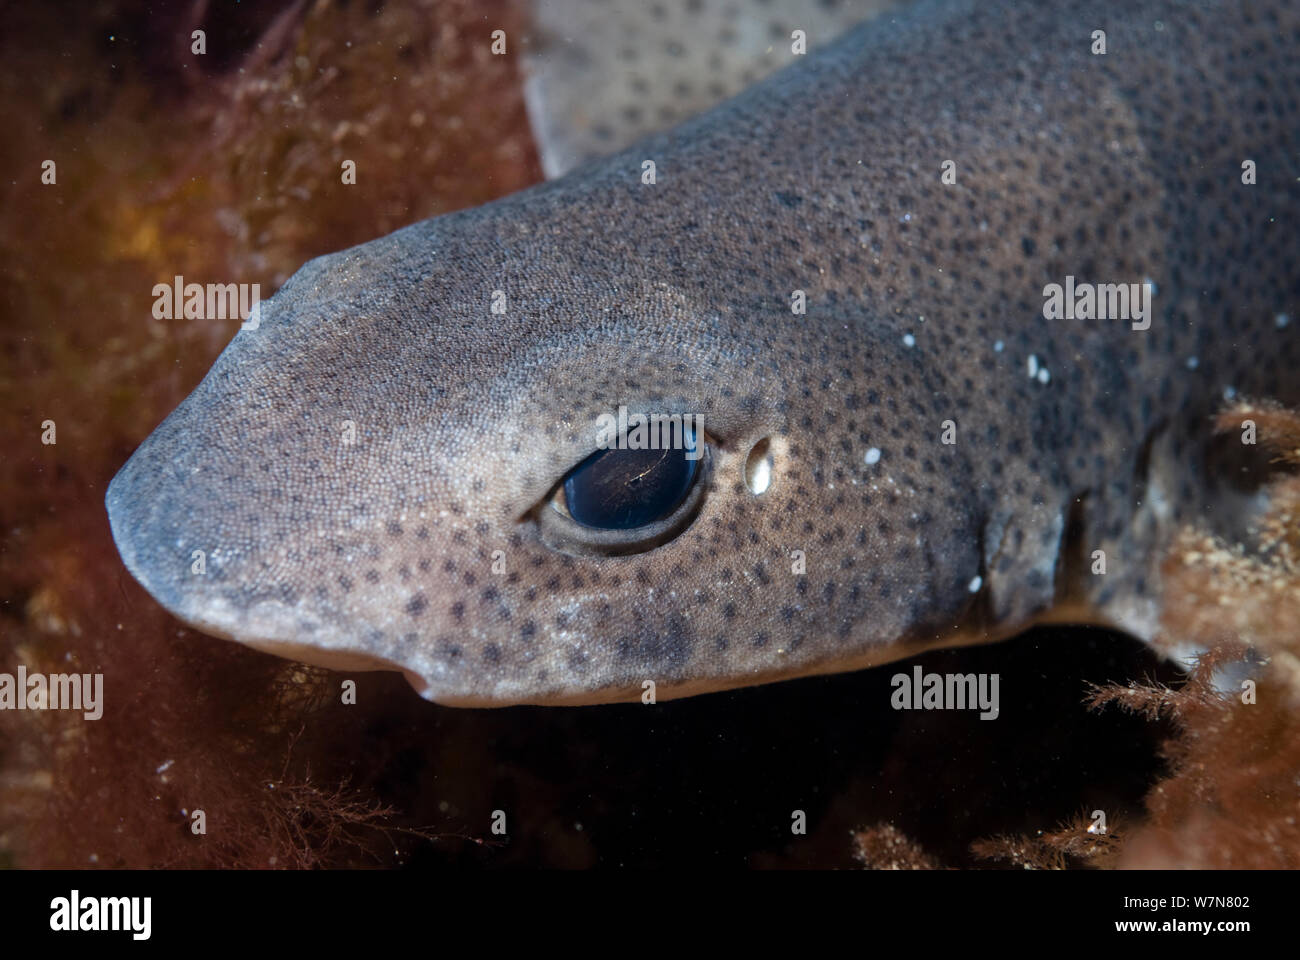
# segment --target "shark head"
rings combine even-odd
[[[575,201],[561,180],[478,210],[442,217],[307,264],[260,309],[257,328],[241,330],[197,388],[140,447],[108,487],[107,504],[114,538],[130,572],[172,613],[200,630],[298,660],[334,667],[402,670],[425,697],[451,705],[602,702],[685,695],[892,659],[910,652],[904,640],[959,614],[978,566],[975,514],[955,447],[939,444],[936,393],[914,351],[867,342],[844,316],[793,316],[788,303],[710,272],[727,258],[743,270],[744,249],[713,248],[706,271],[701,252],[645,257],[632,238],[665,216],[662,204],[628,190],[626,217],[597,216],[556,229]],[[655,424],[688,426],[650,453],[608,427],[636,425],[640,415]]]

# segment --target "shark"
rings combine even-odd
[[[244,325],[195,389],[140,446],[107,487],[105,507],[124,566],[164,608],[200,631],[278,655],[341,670],[402,670],[422,697],[451,706],[570,705],[671,698],[876,665],[939,647],[996,641],[1041,622],[1105,623],[1149,640],[1159,627],[1162,558],[1183,523],[1244,531],[1257,501],[1208,429],[1211,415],[1234,396],[1300,401],[1300,246],[1300,7],[1282,2],[1007,2],[922,0],[813,47],[719,105],[599,157],[566,147],[555,178],[487,205],[442,216],[304,264]]]

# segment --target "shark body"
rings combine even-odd
[[[1300,183],[1300,11],[1283,3],[955,3],[924,3],[895,19],[867,24],[710,112],[556,180],[482,207],[437,218],[307,264],[262,308],[259,328],[240,331],[193,394],[144,442],[107,490],[112,531],[127,567],[168,610],[202,630],[290,657],[337,667],[402,669],[426,698],[452,705],[573,704],[638,699],[651,681],[662,698],[872,665],[938,646],[997,639],[1043,619],[1099,620],[1150,636],[1160,607],[1159,559],[1179,523],[1228,519],[1230,497],[1209,473],[1208,416],[1232,394],[1297,400]],[[595,534],[549,513],[557,486],[595,450],[598,418],[619,408],[702,417],[706,448],[692,494],[654,529]],[[1149,317],[1047,318],[1045,289],[1069,284],[1124,284],[1151,291]]]

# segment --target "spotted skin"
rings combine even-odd
[[[531,126],[546,176],[559,176],[585,160],[608,154],[714,106],[795,59],[795,30],[805,48],[811,51],[896,4],[894,0],[634,0],[533,0],[530,36],[521,46],[526,78],[524,90]]]
[[[260,329],[240,332],[193,394],[148,438],[111,484],[106,504],[125,565],[166,608],[199,628],[277,653],[334,666],[402,668],[426,697],[446,704],[583,703],[636,699],[651,680],[660,699],[874,664],[937,646],[998,638],[1043,618],[1100,619],[1146,634],[1159,607],[1158,557],[1177,523],[1221,518],[1225,494],[1206,478],[1203,434],[1225,391],[1296,401],[1300,185],[1300,13],[1283,3],[1096,4],[1085,17],[1063,2],[928,4],[864,27],[703,116],[563,178],[477,209],[437,218],[305,265],[264,308]],[[596,418],[624,403],[634,410],[701,413],[710,442],[700,502],[686,527],[653,549],[611,557],[555,548],[536,519],[558,481],[595,449]],[[1150,330],[1121,321],[1044,320],[1042,288],[1069,275],[1091,282],[1156,282]],[[756,496],[745,484],[746,456],[766,437],[774,464],[770,488]],[[1097,28],[1107,30],[1107,54],[1089,52]],[[806,291],[807,314],[791,313],[792,291]],[[1256,162],[1257,184],[1240,182],[1244,159]],[[656,162],[656,184],[641,182],[645,159]],[[1107,573],[1091,575],[1096,550],[1105,551]],[[204,550],[206,573],[193,574],[193,551]],[[956,183],[942,182],[943,161],[955,162]]]

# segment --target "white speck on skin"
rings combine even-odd
[[[1038,382],[1045,385],[1050,382],[1050,372],[1045,368],[1040,368],[1037,375]]]
[[[999,340],[995,342],[995,343],[993,348],[995,352],[999,353],[1003,352],[1005,346],[1003,340]]]
[[[909,333],[904,335],[903,340],[904,345],[909,348],[915,346],[915,337]]]
[[[1027,360],[1027,364],[1028,376],[1032,379],[1036,378],[1039,370],[1039,362],[1036,355],[1030,354]]]
[[[868,465],[873,465],[879,462],[881,458],[881,452],[879,448],[873,447],[866,451],[864,458],[864,462]]]
[[[1280,313],[1276,315],[1275,320],[1276,327],[1279,329],[1286,327],[1289,323],[1290,319],[1288,315],[1284,313]]]
[[[968,591],[973,594],[978,592],[982,585],[982,576],[977,575],[968,583]]]
[[[1223,396],[1225,400],[1232,400],[1236,395],[1235,387],[1230,385],[1223,388]]]
[[[1186,365],[1189,370],[1196,370],[1199,364],[1199,359],[1195,356],[1187,357]]]

